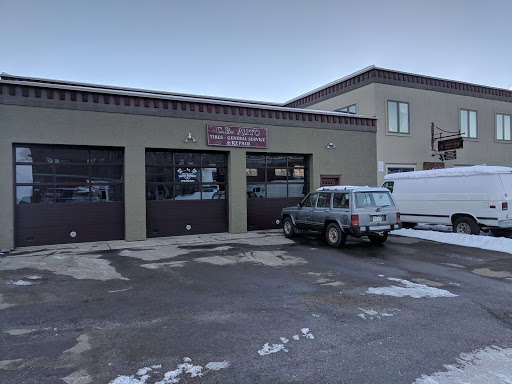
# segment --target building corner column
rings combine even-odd
[[[246,185],[246,154],[245,150],[239,149],[234,149],[229,153],[228,164],[228,210],[229,232],[232,233],[243,233],[247,232],[247,208]]]
[[[126,241],[138,241],[146,239],[146,211],[145,188],[145,147],[141,146],[127,146],[125,149],[124,177],[125,176],[124,182],[125,238]]]

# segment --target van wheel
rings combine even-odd
[[[290,238],[292,238],[296,233],[295,227],[290,217],[286,217],[283,221],[283,230],[285,237]]]
[[[402,222],[402,227],[406,229],[411,229],[415,227],[416,225],[416,223]]]
[[[372,244],[377,245],[383,244],[387,239],[388,237],[388,233],[386,232],[382,235],[369,235],[368,237]]]
[[[512,237],[512,230],[506,229],[491,229],[490,231],[494,237]]]
[[[478,235],[480,234],[480,228],[476,222],[472,219],[467,217],[461,217],[457,219],[456,219],[453,226],[453,232],[458,233],[460,233]]]
[[[334,247],[338,247],[344,245],[346,241],[346,235],[340,228],[337,223],[331,223],[327,226],[326,235],[326,239],[329,246]]]

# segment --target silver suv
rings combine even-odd
[[[296,207],[287,207],[282,210],[282,219],[284,235],[289,238],[294,236],[300,230],[311,230],[322,231],[325,235],[328,244],[333,247],[338,247],[345,244],[348,235],[356,237],[367,236],[372,244],[381,244],[385,242],[390,231],[401,228],[399,211],[388,189],[384,188],[361,187],[357,186],[332,186],[328,187],[321,187],[317,191],[311,192]]]

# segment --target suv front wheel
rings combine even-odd
[[[326,239],[329,246],[334,247],[338,247],[344,245],[346,241],[346,235],[341,229],[338,224],[334,223],[330,223],[327,227],[326,234]]]
[[[291,238],[296,234],[296,230],[294,225],[290,217],[286,217],[283,221],[283,230],[285,237],[290,238]]]

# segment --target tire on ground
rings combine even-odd
[[[286,217],[283,221],[283,230],[285,237],[290,238],[291,238],[296,234],[296,230],[294,225],[290,217]]]
[[[468,217],[460,217],[455,220],[455,221],[453,225],[453,232],[458,233],[463,233],[468,234],[479,235],[480,233],[480,228],[479,226],[472,218]]]
[[[329,246],[334,247],[338,247],[344,245],[346,241],[346,235],[341,229],[338,224],[334,223],[330,223],[327,227],[326,232],[326,239]]]

